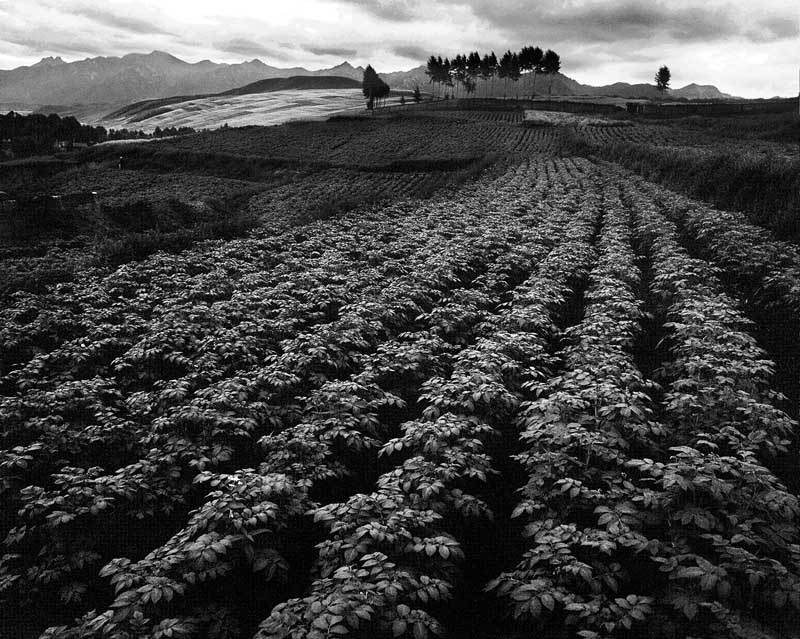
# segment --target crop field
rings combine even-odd
[[[149,132],[158,127],[165,128],[187,126],[197,129],[217,127],[226,124],[231,127],[276,125],[292,120],[323,119],[337,113],[361,107],[363,101],[360,89],[305,89],[278,91],[254,94],[200,97],[169,105],[148,118],[100,119],[99,123],[108,128],[138,128]]]
[[[206,152],[235,154],[287,161],[325,163],[339,167],[357,166],[375,168],[434,160],[443,163],[472,158],[489,152],[508,153],[518,149],[525,152],[547,151],[554,132],[535,132],[519,127],[513,117],[502,119],[493,113],[444,117],[413,112],[407,117],[359,117],[334,122],[296,123],[288,126],[251,129],[245,128],[205,134],[185,140],[175,140],[161,145],[164,149],[201,153]]]
[[[369,639],[447,637],[455,639],[791,638],[800,626],[800,518],[797,423],[800,401],[800,249],[739,210],[722,208],[641,176],[595,143],[581,156],[576,141],[586,132],[523,127],[521,113],[456,112],[224,130],[148,145],[121,171],[98,153],[56,179],[78,186],[106,185],[108,196],[153,198],[174,185],[192,199],[239,200],[254,223],[236,237],[210,239],[112,264],[80,258],[81,242],[54,244],[38,257],[13,247],[0,254],[0,264],[62,253],[72,275],[30,291],[23,287],[0,298],[0,626],[25,639]],[[637,124],[618,129],[648,138],[647,126],[663,127],[674,140],[689,134],[683,125]]]

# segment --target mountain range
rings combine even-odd
[[[9,70],[0,70],[0,110],[9,108],[79,113],[81,104],[86,111],[106,112],[139,101],[179,95],[203,95],[219,93],[271,78],[286,78],[290,76],[339,76],[361,81],[364,69],[345,62],[334,67],[312,71],[301,67],[281,68],[270,66],[257,59],[236,64],[216,63],[209,60],[190,63],[162,51],[154,51],[148,54],[133,53],[119,57],[97,57],[69,63],[58,57],[48,57],[33,65]],[[626,98],[646,98],[658,96],[654,85],[620,83],[599,87],[583,85],[562,74],[553,77],[552,95],[616,96]],[[417,85],[424,91],[431,89],[423,65],[407,71],[382,73],[381,77],[393,88],[411,90]],[[719,91],[716,87],[691,84],[670,92],[670,97],[694,99],[721,99],[733,97]],[[543,92],[551,79],[542,78],[537,84],[537,93]],[[494,94],[502,93],[498,81],[494,86]]]
[[[345,63],[331,68],[312,71],[302,68],[279,68],[270,66],[256,59],[236,64],[216,63],[206,60],[191,64],[165,52],[155,51],[148,54],[130,54],[120,57],[97,57],[69,63],[58,57],[45,58],[32,66],[0,71],[0,104],[35,107],[89,105],[126,105],[136,101],[180,95],[212,94],[230,90],[261,80],[294,76],[338,76],[362,80],[364,69]]]

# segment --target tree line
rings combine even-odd
[[[503,98],[507,97],[510,82],[517,98],[519,94],[535,96],[537,75],[548,75],[550,80],[548,90],[552,92],[552,80],[561,67],[560,55],[550,49],[543,51],[539,46],[525,46],[518,52],[506,51],[499,59],[494,52],[481,55],[477,50],[466,54],[458,54],[452,59],[431,55],[427,62],[426,74],[434,87],[434,97],[437,97],[437,89],[450,89],[453,97],[476,94],[479,79],[483,81],[485,98],[494,93],[495,83],[498,79],[503,82]],[[445,93],[445,97],[449,97],[450,93]]]
[[[0,114],[0,147],[8,148],[14,157],[20,157],[51,152],[57,149],[58,145],[68,148],[75,144],[92,144],[112,140],[133,139],[181,135],[195,132],[191,127],[178,127],[158,128],[151,134],[138,130],[122,129],[118,130],[82,124],[73,116],[62,117],[56,114],[35,114],[23,115],[12,111],[5,114]]]

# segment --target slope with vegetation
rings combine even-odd
[[[248,230],[204,242],[186,242],[104,263],[73,244],[71,257],[44,243],[45,256],[26,255],[23,243],[0,254],[4,268],[22,273],[35,259],[60,259],[69,276],[4,294],[0,303],[0,556],[0,624],[20,636],[53,639],[272,639],[476,637],[515,639],[535,635],[582,639],[787,638],[800,622],[800,555],[796,359],[798,351],[800,251],[740,214],[681,195],[614,163],[611,139],[630,145],[685,146],[698,135],[687,123],[525,128],[522,111],[465,100],[361,117],[208,132],[131,147],[123,170],[116,165],[119,147],[95,147],[72,159],[80,164],[47,176],[46,185],[95,185],[120,224],[159,224],[178,219],[154,204],[168,191],[179,206],[212,207],[214,198],[249,217]],[[703,148],[712,153],[730,122],[704,123]],[[124,214],[133,197],[152,204],[151,217]]]
[[[105,116],[104,120],[110,121],[123,120],[130,122],[139,122],[162,114],[167,111],[167,107],[178,108],[181,103],[231,96],[242,96],[273,92],[318,89],[355,89],[361,86],[357,81],[350,78],[334,76],[313,77],[303,76],[294,76],[283,78],[270,78],[258,81],[226,91],[210,94],[175,96],[137,102],[117,110]]]

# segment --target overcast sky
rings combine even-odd
[[[60,56],[67,62],[95,56],[164,50],[190,62],[208,59],[219,62],[238,62],[255,58],[276,66],[327,67],[346,59],[355,65],[370,63],[379,71],[406,70],[423,62],[432,53],[448,56],[471,50],[516,50],[528,44],[555,49],[561,56],[563,73],[581,82],[596,85],[614,82],[651,82],[658,67],[665,63],[672,71],[671,87],[678,88],[691,82],[714,85],[726,92],[747,97],[797,95],[800,63],[800,3],[796,0],[674,0],[662,1],[612,0],[238,0],[4,0],[0,0],[0,69],[32,64],[45,56]]]

